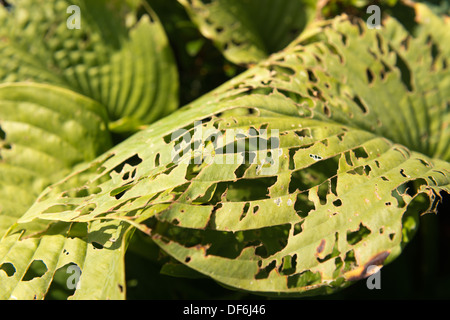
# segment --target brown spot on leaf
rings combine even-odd
[[[318,255],[323,252],[323,251],[325,247],[325,243],[326,243],[325,239],[322,239],[318,247],[317,248],[317,255]]]
[[[367,277],[371,275],[371,274],[368,270],[370,266],[377,266],[381,267],[383,264],[386,258],[389,256],[390,252],[389,251],[385,251],[377,254],[373,257],[363,266],[361,266],[348,272],[344,275],[347,280],[350,281],[356,281]]]

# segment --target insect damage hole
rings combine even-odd
[[[118,173],[121,173],[125,165],[125,164],[129,164],[130,166],[135,167],[141,163],[142,163],[143,159],[139,157],[137,153],[135,154],[124,161],[112,169],[112,171],[114,171]]]
[[[367,80],[369,84],[373,84],[372,83],[374,79],[374,75],[371,69],[369,68],[367,68],[366,71]]]
[[[295,254],[292,256],[288,255],[284,257],[283,256],[282,263],[278,269],[278,272],[282,275],[289,275],[294,274],[296,270],[297,260],[297,254]]]
[[[271,263],[264,268],[260,269],[258,273],[255,275],[255,279],[265,279],[269,277],[270,272],[274,269],[275,269],[276,265],[276,260],[273,260]]]
[[[244,206],[243,211],[239,219],[239,221],[242,221],[246,216],[248,212],[250,207],[250,203],[248,201]]]
[[[41,260],[34,260],[29,266],[25,274],[22,279],[22,281],[30,281],[36,278],[40,278],[41,277],[46,273],[48,269],[44,262]]]
[[[361,223],[360,224],[358,230],[354,231],[347,231],[347,241],[350,245],[354,245],[358,243],[367,237],[371,232],[370,230]]]
[[[95,249],[99,249],[97,250],[103,249],[104,246],[101,244],[97,242],[93,242],[91,243],[94,248]]]
[[[359,107],[363,114],[367,114],[368,113],[368,109],[367,107],[358,96],[354,96],[353,99],[353,100],[357,105]]]
[[[3,270],[9,278],[15,274],[16,270],[12,263],[4,263],[0,266],[0,270]]]

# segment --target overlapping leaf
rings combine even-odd
[[[68,174],[76,164],[93,159],[99,154],[107,150],[111,145],[110,135],[106,128],[107,117],[102,106],[96,102],[83,96],[67,90],[48,85],[28,84],[9,84],[0,86],[0,128],[1,132],[0,159],[0,188],[1,192],[0,213],[0,235],[3,236],[5,231],[24,213],[43,189]]]
[[[44,223],[36,221],[16,229],[14,223],[29,207],[44,188],[65,176],[79,163],[92,160],[112,146],[107,126],[114,131],[132,131],[174,110],[177,106],[177,72],[165,34],[158,20],[148,7],[147,13],[138,18],[138,11],[141,1],[22,1],[12,1],[12,6],[7,9],[0,5],[0,50],[1,54],[0,75],[2,83],[23,82],[14,85],[6,84],[0,87],[0,136],[1,140],[0,187],[0,220],[1,252],[0,256],[1,298],[31,299],[43,298],[51,287],[60,282],[63,287],[70,274],[66,273],[69,266],[76,265],[83,275],[80,283],[82,287],[75,292],[74,298],[124,298],[125,294],[123,259],[125,243],[122,239],[128,227],[121,233],[120,222],[96,222],[87,224],[89,235],[73,239],[66,230],[72,230],[71,224],[65,224],[61,234],[55,235],[55,226],[50,220]],[[80,7],[80,29],[70,29],[68,23],[73,5]],[[109,242],[108,229],[113,229],[117,240]],[[44,232],[50,233],[39,238],[29,237]],[[93,243],[105,248],[100,251]]]
[[[67,1],[63,0],[41,1],[14,1],[14,6],[8,10],[0,6],[0,51],[2,58],[0,64],[0,81],[5,82],[28,81],[43,82],[65,87],[83,94],[101,103],[106,107],[110,120],[116,122],[110,125],[111,129],[118,131],[132,131],[165,115],[178,107],[178,79],[176,67],[164,30],[154,14],[150,10],[140,18],[137,13],[141,1]],[[81,28],[68,29],[72,19],[78,19]],[[67,9],[74,4],[80,9],[79,16],[70,16],[75,13]]]
[[[108,224],[94,223],[89,225],[89,235],[82,236],[75,233],[75,229],[72,224],[55,225],[49,222],[45,223],[33,222],[20,229],[13,229],[14,225],[45,187],[67,175],[77,163],[91,160],[112,146],[107,126],[107,116],[102,105],[90,99],[69,90],[43,84],[27,83],[0,85],[0,121],[1,135],[0,189],[1,193],[0,222],[0,299],[42,299],[48,290],[56,272],[75,264],[85,273],[83,277],[84,289],[97,298],[120,298],[124,296],[123,247],[124,243],[120,241],[128,226],[122,227],[120,222],[112,221]],[[98,279],[102,276],[112,284],[99,283],[95,286],[86,284],[94,283],[91,278]],[[110,245],[117,246],[115,250],[97,250],[93,243],[97,243],[107,249]],[[50,233],[40,238],[29,237],[34,233],[46,231]],[[114,236],[117,240],[117,244],[112,244],[109,239]],[[76,296],[83,296],[83,291],[79,289]],[[111,232],[103,229],[108,227],[115,231]],[[71,275],[66,274],[65,282]]]
[[[184,5],[194,22],[196,22],[204,36],[213,40],[228,60],[240,64],[248,64],[258,62],[268,57],[269,54],[279,51],[289,44],[305,27],[315,16],[316,0],[280,0],[276,1],[256,0],[216,0],[212,1],[194,0],[178,0]]]
[[[386,18],[381,30],[367,30],[362,22],[351,23],[345,16],[323,23],[283,51],[188,106],[137,134],[44,192],[19,222],[26,223],[41,220],[84,223],[101,220],[133,225],[151,236],[158,245],[181,263],[228,286],[264,294],[289,295],[329,293],[362,278],[396,258],[417,228],[419,214],[434,210],[440,190],[450,192],[449,111],[450,76],[448,67],[449,47],[445,31],[449,25],[435,16],[425,7],[416,5],[416,33],[410,34],[394,18]]]

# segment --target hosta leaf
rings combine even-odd
[[[44,299],[54,282],[54,277],[60,278],[61,284],[68,291],[69,299],[125,299],[125,285],[123,256],[126,242],[124,238],[130,229],[127,224],[114,221],[110,221],[106,223],[97,222],[90,224],[89,228],[82,235],[75,229],[83,229],[70,224],[64,224],[59,234],[47,235],[40,238],[29,238],[21,239],[20,233],[11,235],[1,240],[0,245],[0,299],[15,299],[19,300]]]
[[[84,239],[75,237],[74,228],[69,224],[62,225],[65,232],[71,231],[71,238],[65,234],[58,234],[61,228],[54,224],[34,222],[25,226],[25,230],[11,228],[19,217],[25,212],[39,194],[45,187],[67,175],[77,163],[89,161],[108,149],[112,145],[107,127],[107,115],[102,105],[80,94],[50,85],[29,83],[0,84],[0,126],[1,130],[0,167],[0,239],[0,299],[42,299],[49,289],[57,270],[66,270],[69,265],[77,265],[84,274],[80,283],[85,283],[82,290],[77,290],[75,297],[85,297],[82,291],[87,289],[92,298],[124,298],[123,246],[120,222],[94,223],[90,226],[90,234]],[[97,250],[92,243],[99,243],[108,248],[108,241],[102,228],[113,228],[116,238],[114,246],[117,250]],[[92,278],[104,277],[106,283],[92,287]],[[46,231],[50,233],[39,238],[29,237],[33,233]],[[70,274],[63,272],[64,284],[70,278]],[[99,264],[102,272],[98,272]]]
[[[41,1],[20,0],[8,11],[0,5],[0,53],[2,57],[0,65],[0,81],[5,82],[28,81],[43,82],[65,87],[83,94],[101,103],[106,107],[110,120],[116,122],[110,125],[111,129],[118,131],[132,131],[165,115],[178,107],[178,78],[175,63],[164,31],[156,16],[150,11],[138,19],[137,14],[138,5],[129,1],[67,1],[63,0]],[[70,5],[77,5],[80,9],[80,29],[69,29],[67,25],[74,19],[67,11]]]
[[[410,33],[394,18],[386,16],[381,29],[366,30],[364,22],[344,16],[320,23],[287,48],[191,104],[133,136],[43,193],[19,222],[28,223],[38,220],[82,223],[102,219],[128,223],[149,234],[160,247],[183,264],[228,286],[269,295],[300,295],[332,292],[368,275],[396,258],[418,228],[420,214],[434,211],[441,191],[450,191],[449,104],[448,33],[443,32],[449,25],[435,16],[425,6],[415,5],[417,27]],[[96,190],[87,194],[78,195],[83,190]]]
[[[43,189],[68,174],[76,164],[94,159],[98,155],[106,151],[111,145],[110,135],[106,128],[107,117],[102,106],[96,102],[74,92],[49,85],[16,83],[0,85],[0,229],[0,235],[14,223],[28,208]]]
[[[290,43],[306,26],[314,17],[316,5],[316,0],[280,0],[276,1],[264,0],[216,0],[212,1],[194,0],[179,0],[185,7],[193,20],[199,27],[204,36],[213,40],[228,60],[238,64],[247,64],[261,61],[269,55],[282,49]]]

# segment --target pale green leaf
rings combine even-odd
[[[0,241],[0,299],[27,300],[40,300],[45,298],[54,280],[55,275],[59,273],[61,285],[67,288],[72,294],[69,299],[112,300],[125,299],[125,292],[124,263],[123,259],[126,242],[124,238],[130,229],[127,225],[120,222],[110,221],[106,223],[94,222],[82,235],[73,224],[63,224],[57,234],[47,234],[40,238],[22,238],[20,233],[10,235]]]

